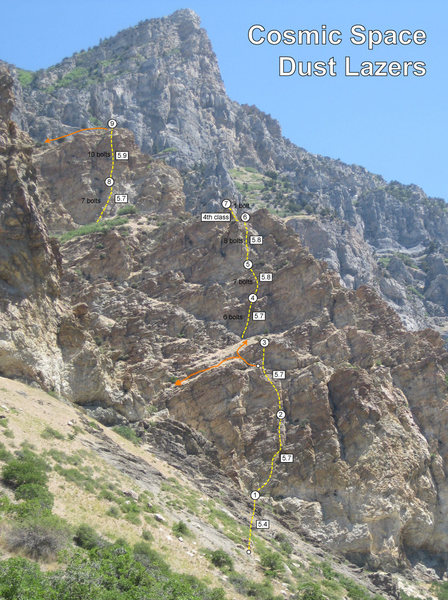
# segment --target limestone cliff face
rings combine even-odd
[[[39,383],[44,389],[53,390],[77,402],[91,402],[95,400],[137,418],[144,413],[141,399],[131,391],[117,388],[114,378],[108,372],[108,365],[89,332],[80,329],[69,299],[61,297],[62,259],[57,241],[49,236],[41,211],[53,213],[58,210],[58,205],[46,206],[50,199],[39,188],[38,172],[33,156],[33,145],[29,136],[18,130],[16,124],[10,120],[14,99],[12,91],[13,81],[6,69],[0,69],[0,200],[0,296],[1,300],[0,321],[0,373],[4,376],[21,378]]]
[[[39,197],[35,177],[35,167],[32,161],[32,143],[29,137],[19,130],[11,118],[14,99],[12,93],[12,78],[4,67],[0,72],[0,247],[1,334],[0,349],[1,374],[8,376],[23,376],[37,380],[43,384],[56,379],[60,363],[60,355],[54,351],[59,311],[59,283],[61,259],[57,245],[50,240],[44,223],[38,211]]]
[[[262,250],[251,250],[254,263],[263,261],[263,269],[274,273],[274,283],[262,285],[256,307],[268,313],[270,341],[266,369],[287,369],[287,379],[279,385],[287,414],[283,430],[285,449],[296,457],[292,465],[277,464],[266,501],[292,528],[362,564],[395,570],[418,559],[443,570],[448,541],[445,499],[447,491],[447,389],[445,380],[448,358],[439,335],[429,330],[415,334],[404,330],[397,315],[367,286],[348,292],[328,270],[305,250],[290,229],[264,211],[255,212],[249,232],[265,236]],[[163,224],[135,216],[124,238],[117,232],[72,240],[63,246],[65,273],[64,293],[90,307],[83,318],[86,327],[96,336],[105,355],[114,361],[114,372],[127,386],[132,382],[148,403],[158,409],[168,408],[169,416],[200,431],[213,445],[217,463],[245,493],[265,480],[276,445],[276,397],[260,370],[236,361],[202,374],[179,387],[172,385],[176,379],[233,355],[240,341],[241,321],[225,321],[224,314],[246,314],[248,290],[238,283],[242,259],[241,246],[224,244],[224,238],[238,238],[237,224],[205,224],[186,214],[180,220],[167,215]],[[252,364],[260,363],[261,349],[258,343],[266,325],[251,322],[245,356]],[[90,406],[96,416],[109,423],[113,415],[98,403]],[[166,424],[152,423],[151,437],[166,429]],[[80,255],[86,258],[81,278],[76,272],[81,264]],[[104,247],[102,260],[96,250],[99,240]],[[120,256],[127,268],[117,268]]]
[[[356,287],[367,281],[397,310],[406,326],[414,330],[430,326],[444,333],[447,329],[446,293],[448,281],[446,273],[434,275],[428,265],[435,258],[448,259],[448,212],[443,200],[428,197],[417,187],[386,181],[360,167],[309,153],[283,138],[279,123],[253,106],[241,105],[229,99],[224,88],[215,54],[197,15],[192,10],[181,10],[166,18],[143,21],[90,49],[81,51],[49,69],[36,72],[21,85],[13,66],[17,99],[14,114],[15,121],[38,142],[80,128],[105,124],[112,114],[120,125],[132,131],[139,147],[182,170],[187,209],[195,211],[216,206],[216,201],[225,196],[247,195],[231,170],[238,164],[254,169],[261,175],[267,171],[274,171],[288,188],[279,188],[274,196],[259,195],[257,202],[288,216],[306,212],[316,215],[316,228],[306,231],[311,251],[320,259],[321,250],[315,254],[316,242],[324,230],[334,239],[341,227],[351,229],[359,240],[347,240],[349,264],[328,255],[330,265],[337,268],[345,285]],[[365,248],[365,260],[356,250],[360,240]],[[321,214],[330,214],[336,222],[333,228]]]
[[[116,227],[67,240],[60,248],[49,240],[46,228],[59,233],[96,220],[98,205],[81,203],[84,196],[105,200],[103,182],[110,164],[88,151],[107,152],[109,140],[96,132],[38,148],[32,158],[29,139],[8,122],[1,130],[2,261],[1,373],[36,381],[83,405],[108,425],[128,419],[156,440],[172,429],[182,434],[187,455],[206,447],[210,463],[203,470],[209,478],[217,464],[244,494],[264,480],[275,448],[276,400],[260,369],[235,360],[175,387],[175,380],[236,353],[253,286],[241,282],[244,245],[225,241],[243,236],[236,223],[202,223],[197,211],[205,206],[217,208],[220,196],[237,193],[230,168],[238,164],[278,170],[289,182],[294,206],[310,201],[312,210],[335,211],[307,226],[293,215],[288,224],[265,209],[253,210],[249,232],[264,236],[263,246],[250,248],[255,269],[274,273],[274,282],[261,285],[257,307],[268,312],[267,370],[285,369],[288,377],[279,385],[287,414],[282,429],[286,449],[296,456],[292,465],[277,465],[262,512],[275,511],[288,526],[363,564],[395,570],[420,560],[444,572],[447,547],[447,357],[440,337],[430,329],[411,334],[368,282],[389,300],[405,290],[402,314],[420,315],[430,305],[443,321],[445,280],[444,247],[430,246],[434,236],[444,236],[445,209],[416,190],[386,183],[362,169],[308,154],[283,139],[277,123],[252,107],[241,107],[227,99],[207,37],[191,11],[181,11],[169,18],[145,22],[38,75],[17,101],[14,116],[40,140],[76,127],[103,124],[112,113],[120,122],[114,140],[131,154],[130,164],[117,166],[117,193],[128,193],[138,212]],[[261,361],[260,337],[266,333],[265,323],[251,322],[244,356],[254,365]],[[1,78],[2,105],[12,110],[11,80],[7,74]],[[330,262],[336,275],[304,248],[297,232],[316,255],[327,245],[320,257]],[[164,410],[165,419],[149,424],[145,411]],[[414,314],[409,310],[409,288],[416,288]],[[433,214],[440,214],[440,224],[432,225]],[[114,215],[117,209],[113,203],[105,216]]]

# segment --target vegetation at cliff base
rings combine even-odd
[[[64,243],[76,237],[87,235],[94,233],[105,233],[109,230],[127,223],[128,219],[124,217],[116,217],[111,219],[104,219],[100,221],[83,225],[73,230],[66,232],[59,236],[59,242]]]

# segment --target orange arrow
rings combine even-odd
[[[183,382],[196,375],[218,367],[227,361],[236,359],[240,359],[250,366],[257,366],[249,363],[243,358],[239,355],[239,351],[242,347],[247,345],[247,340],[245,340],[239,347],[236,352],[237,352],[236,356],[227,357],[221,361],[217,364],[198,371],[191,374],[185,378],[177,381],[175,383],[176,386],[181,386]]]
[[[45,143],[47,143],[61,139],[72,135],[79,132],[84,131],[92,130],[96,130],[100,129],[107,130],[107,128],[105,127],[95,127],[91,128],[81,129],[73,132],[56,138],[50,139],[46,138]]]

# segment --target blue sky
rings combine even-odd
[[[23,0],[2,5],[3,30],[0,39],[0,58],[21,67],[33,70],[49,66],[79,50],[97,44],[100,37],[107,37],[143,19],[164,16],[180,8],[193,8],[200,16],[217,54],[225,84],[230,97],[242,103],[254,104],[280,121],[284,134],[294,142],[310,151],[360,165],[387,178],[420,185],[430,195],[448,198],[448,180],[446,176],[445,151],[447,132],[447,69],[446,24],[448,20],[448,6],[445,0],[430,0],[424,3],[418,0],[377,0],[373,3],[362,3],[357,0],[229,0],[219,3],[208,0],[125,0],[78,0],[74,2]],[[268,29],[319,29],[323,23],[330,29],[341,29],[345,41],[339,46],[252,46],[247,39],[248,28],[258,22]],[[382,46],[371,51],[349,44],[350,27],[358,23],[370,29],[425,29],[429,40],[422,46]],[[344,76],[343,62],[346,55],[351,55],[353,68],[365,60],[421,60],[427,63],[428,74],[424,77],[350,78]],[[328,60],[333,55],[337,62],[338,77],[307,78],[296,76],[279,78],[278,59],[281,54],[292,56],[299,60]]]

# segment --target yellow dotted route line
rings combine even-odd
[[[252,311],[252,306],[253,302],[250,302],[247,319],[245,327],[241,336],[242,340],[244,337],[248,328]],[[246,232],[245,236],[246,256],[246,260],[249,260],[249,256],[248,233],[248,227],[246,222],[244,222],[244,224]],[[259,287],[259,283],[255,273],[252,268],[250,270],[255,278],[257,286],[256,285],[255,295],[257,292]]]
[[[278,427],[278,437],[279,447],[277,451],[273,456],[271,462],[271,466],[269,475],[266,481],[262,485],[258,487],[256,491],[259,492],[269,483],[272,477],[274,469],[274,464],[275,460],[278,456],[282,450],[281,425],[281,420],[279,420]],[[278,401],[278,410],[282,410],[282,404],[280,392],[272,381],[267,374],[265,368],[265,348],[263,348],[263,352],[262,369],[265,376],[274,389],[277,395]],[[254,516],[255,518],[256,504],[257,500],[255,498],[253,502],[253,507],[252,514],[250,522],[248,544],[247,551],[250,555],[251,551],[251,547],[253,526]]]
[[[239,222],[239,220],[231,207],[229,207],[229,209],[231,212],[236,222]]]
[[[246,325],[242,334],[241,337],[243,339],[246,333],[247,329],[249,325],[253,302],[250,302],[250,304],[247,318]],[[254,292],[256,294],[257,294],[259,287],[259,282],[257,277],[253,269],[251,268],[250,270],[256,281],[256,288]]]
[[[114,158],[113,137],[113,129],[111,129],[110,132],[110,140],[111,146],[112,162],[111,169],[110,173],[109,178],[112,178],[114,170],[114,166],[115,162]],[[109,196],[105,205],[99,216],[99,217],[96,222],[98,223],[101,219],[105,211],[112,196],[113,192],[113,186],[111,186]]]
[[[246,324],[241,336],[242,339],[244,339],[246,332],[248,328],[252,311],[252,306],[253,302],[250,302]],[[246,232],[245,236],[246,256],[246,260],[249,260],[249,255],[248,232],[248,227],[246,222],[244,222]],[[257,294],[259,287],[259,282],[257,277],[252,267],[250,270],[254,277],[256,281],[256,288],[254,293]],[[229,207],[229,211],[230,210],[236,222],[239,222],[239,220],[231,207]]]

